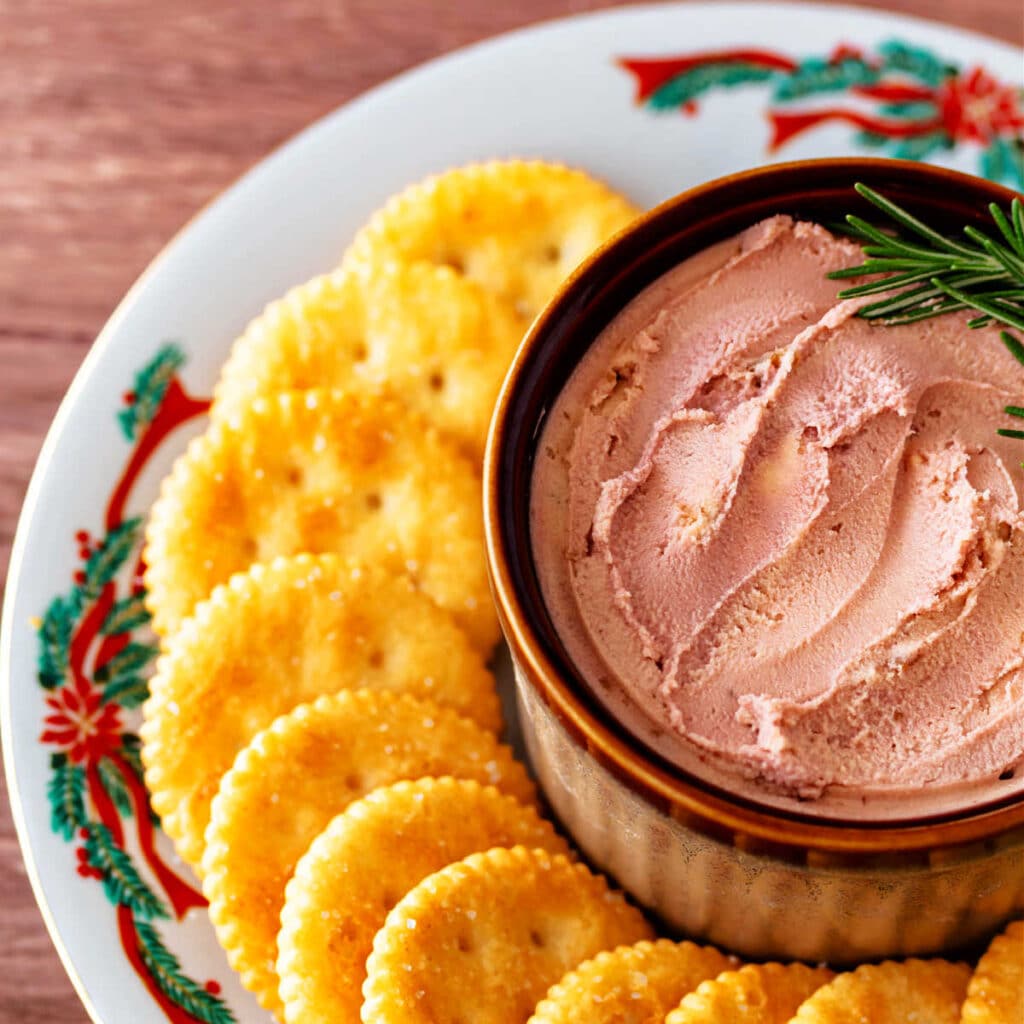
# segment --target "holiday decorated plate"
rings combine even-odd
[[[554,22],[464,50],[402,76],[322,120],[253,170],[177,237],[132,290],[101,334],[59,411],[37,466],[18,530],[5,602],[0,662],[5,763],[19,836],[40,907],[76,989],[95,1021],[254,1022],[269,1019],[234,978],[210,928],[196,880],[176,857],[146,802],[136,731],[155,651],[139,580],[141,529],[160,480],[188,440],[203,428],[206,400],[232,340],[254,314],[288,287],[336,264],[352,233],[387,196],[434,171],[477,159],[506,156],[540,157],[580,166],[646,205],[715,176],[771,161],[856,153],[934,161],[1024,188],[1020,137],[1024,124],[1020,50],[932,23],[848,8],[726,3],[639,7]]]

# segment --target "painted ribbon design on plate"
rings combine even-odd
[[[125,518],[125,505],[137,478],[160,443],[178,426],[207,411],[210,402],[187,395],[176,374],[186,359],[178,347],[166,344],[139,373],[117,416],[123,435],[134,447],[107,504],[102,538],[78,531],[80,567],[75,571],[71,591],[53,598],[37,625],[39,647],[37,679],[45,691],[46,714],[40,742],[58,748],[51,756],[51,773],[47,789],[53,831],[77,845],[78,875],[98,880],[116,910],[119,939],[129,962],[173,1024],[229,1024],[235,1020],[214,980],[201,984],[185,975],[177,957],[163,942],[154,921],[183,917],[190,909],[206,906],[205,897],[164,862],[154,843],[157,825],[144,784],[137,735],[128,728],[127,718],[148,696],[148,671],[159,650],[145,631],[150,617],[144,605],[141,554],[142,518]],[[128,849],[130,835],[156,887],[147,879]]]
[[[768,153],[775,153],[795,138],[824,124],[839,122],[856,129],[857,145],[894,158],[925,160],[939,152],[967,145],[977,148],[980,175],[1024,190],[1024,88],[998,80],[982,67],[964,69],[925,49],[892,39],[869,51],[841,43],[829,55],[798,58],[767,50],[737,49],[669,57],[625,57],[616,62],[634,77],[637,103],[655,112],[676,111],[695,117],[699,99],[713,91],[760,85],[770,88]]]

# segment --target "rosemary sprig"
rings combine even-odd
[[[861,242],[866,259],[860,265],[830,273],[829,278],[840,279],[885,275],[878,279],[840,291],[841,300],[885,293],[883,298],[860,307],[857,316],[887,324],[906,324],[969,308],[979,314],[968,321],[969,328],[981,328],[995,322],[1024,332],[1024,205],[1019,197],[1012,200],[1008,213],[992,202],[988,208],[999,237],[993,237],[970,225],[962,229],[966,241],[947,237],[921,221],[900,206],[859,182],[854,189],[883,213],[899,229],[890,234],[858,216],[848,215],[842,230]],[[1008,330],[999,334],[1010,355],[1024,365],[1024,343]],[[1024,407],[1013,405],[1004,407],[1007,414],[1024,420]],[[1024,439],[1024,430],[998,429],[1001,436]]]

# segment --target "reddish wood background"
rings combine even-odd
[[[523,0],[511,5],[482,0],[288,0],[242,3],[219,0],[0,0],[0,580],[4,579],[15,521],[34,460],[55,408],[96,333],[129,285],[174,231],[215,194],[272,148],[312,120],[392,74],[464,44],[535,20],[609,5],[599,0]],[[27,1024],[87,1021],[36,911],[16,842],[6,797],[0,795],[0,1021]],[[1018,43],[1024,42],[1024,8],[1018,0],[867,0],[872,6],[929,16]]]

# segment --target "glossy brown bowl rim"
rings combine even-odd
[[[682,207],[699,205],[703,199],[748,183],[783,182],[809,174],[870,181],[893,176],[939,189],[964,190],[1007,206],[1016,193],[993,182],[944,168],[908,161],[862,158],[834,158],[774,164],[724,176],[685,191],[652,208],[597,249],[569,276],[527,332],[513,360],[497,400],[486,447],[483,472],[484,518],[488,567],[499,618],[514,659],[533,688],[570,734],[596,761],[663,813],[708,834],[729,837],[740,846],[745,836],[769,847],[825,851],[842,855],[874,857],[900,852],[925,851],[987,841],[1024,827],[1024,796],[1008,796],[1003,804],[945,817],[937,816],[871,822],[830,819],[792,813],[721,792],[690,773],[662,764],[603,720],[608,714],[588,706],[549,656],[514,579],[501,518],[508,413],[527,369],[571,298],[580,301],[611,252],[628,247],[629,240],[654,233]],[[533,426],[534,444],[540,431]]]

